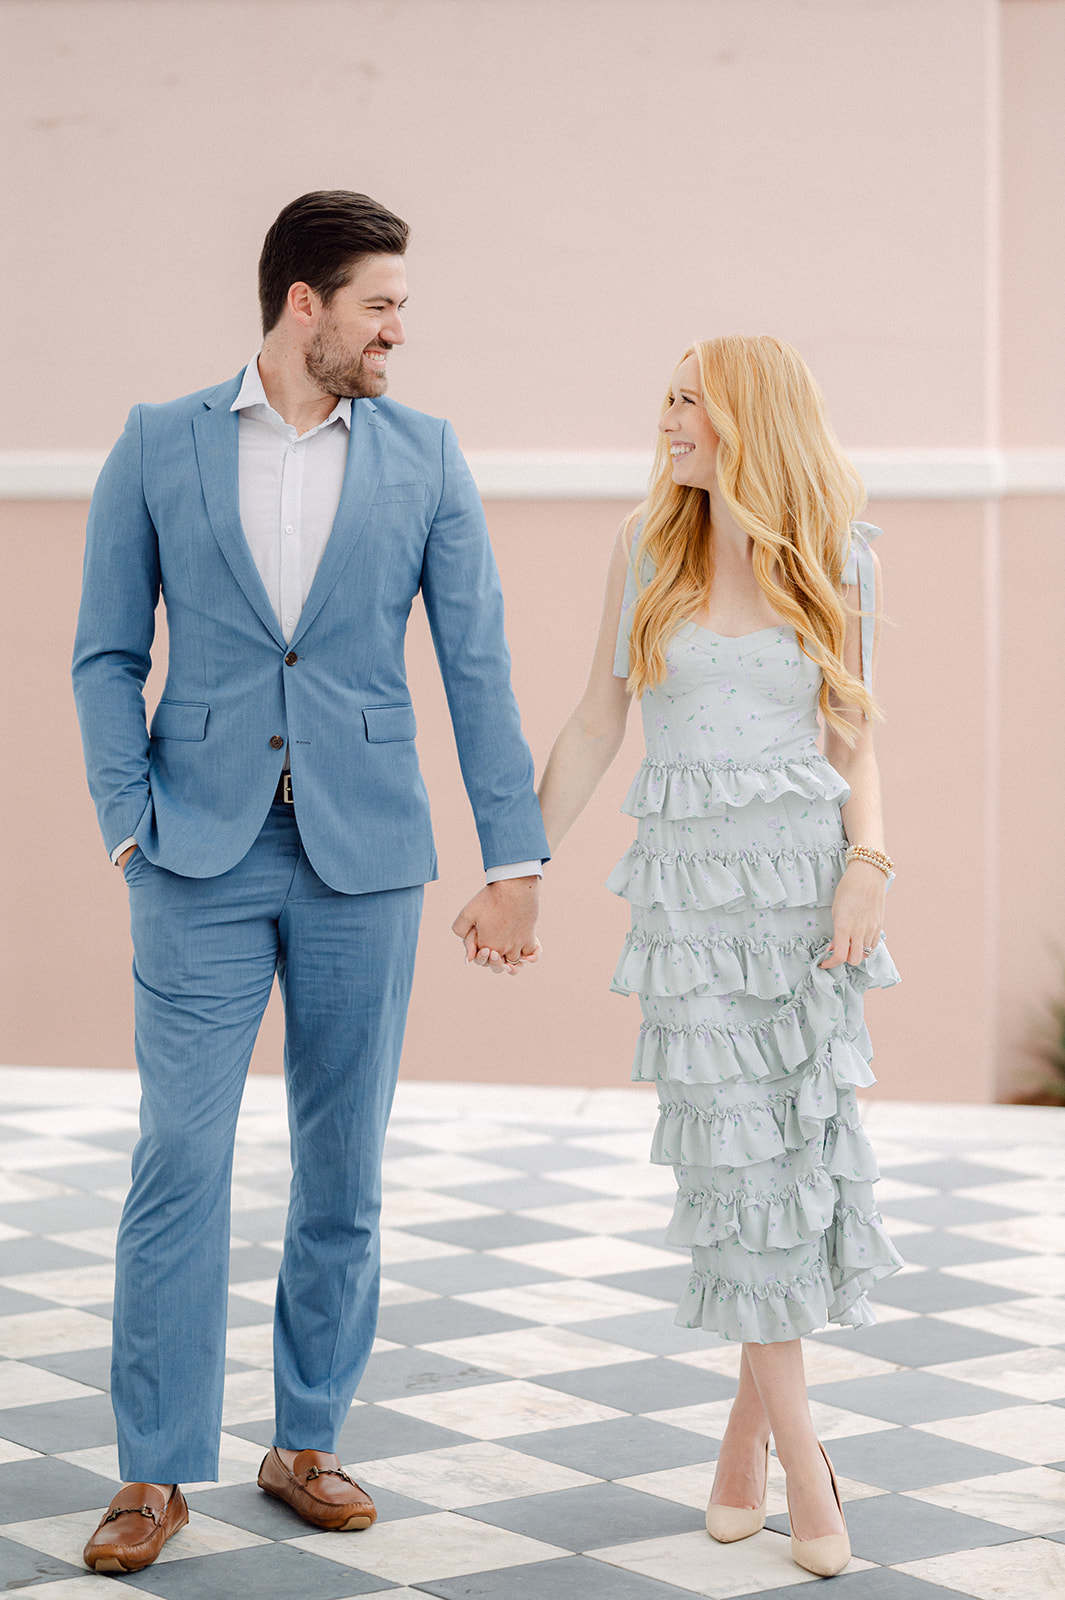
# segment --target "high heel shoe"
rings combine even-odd
[[[819,1447],[828,1469],[837,1506],[844,1524],[844,1532],[807,1540],[798,1540],[792,1531],[790,1539],[791,1558],[802,1568],[818,1576],[829,1577],[839,1574],[848,1564],[851,1558],[850,1543],[836,1479],[831,1462],[819,1440]],[[789,1501],[789,1523],[791,1514]]]
[[[735,1542],[749,1537],[761,1530],[764,1525],[766,1516],[768,1491],[769,1441],[766,1443],[766,1486],[760,1506],[756,1508],[739,1508],[710,1502],[706,1507],[706,1531],[718,1542]]]

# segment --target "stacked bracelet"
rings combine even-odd
[[[893,875],[894,864],[891,858],[881,851],[861,845],[850,845],[846,851],[845,865],[849,866],[854,860],[863,861],[874,866],[890,879]]]

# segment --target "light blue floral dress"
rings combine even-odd
[[[667,647],[667,679],[641,697],[647,752],[622,809],[639,819],[636,839],[607,882],[632,905],[632,924],[611,987],[640,997],[644,1017],[631,1076],[656,1083],[661,1107],[650,1159],[674,1165],[679,1191],[666,1242],[691,1247],[692,1272],[675,1320],[737,1340],[765,1343],[793,1339],[832,1322],[859,1327],[875,1322],[865,1291],[903,1263],[884,1231],[872,1194],[878,1169],[860,1120],[854,1092],[874,1083],[862,995],[899,979],[882,941],[861,966],[819,967],[832,933],[830,905],[844,865],[846,843],[840,812],[850,790],[818,749],[821,670],[800,650],[794,628],[784,625],[729,639],[688,622]],[[855,523],[847,581],[861,583],[864,610],[872,610],[873,576],[867,540],[880,530]],[[628,628],[637,587],[630,573],[614,673],[628,676]],[[862,620],[864,671],[871,661],[872,616]]]

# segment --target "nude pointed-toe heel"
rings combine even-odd
[[[799,1540],[791,1533],[790,1543],[791,1557],[799,1566],[817,1576],[830,1577],[841,1573],[851,1560],[851,1549],[837,1483],[832,1464],[819,1441],[819,1446],[829,1471],[833,1491],[844,1527],[843,1534],[824,1536],[808,1540]]]
[[[766,1486],[760,1506],[756,1508],[740,1508],[708,1502],[706,1513],[706,1530],[716,1541],[726,1543],[745,1539],[760,1531],[765,1524],[768,1490],[769,1445],[767,1441],[766,1450]]]

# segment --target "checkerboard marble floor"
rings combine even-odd
[[[516,1600],[681,1600],[688,1595],[793,1597],[814,1580],[789,1561],[782,1474],[772,1462],[768,1528],[742,1545],[716,1546],[703,1531],[703,1511],[737,1370],[739,1347],[672,1325],[672,1306],[686,1272],[684,1256],[662,1247],[673,1176],[645,1160],[655,1103],[646,1093],[403,1083],[388,1144],[382,1309],[376,1348],[340,1441],[341,1460],[376,1497],[381,1521],[364,1533],[317,1534],[254,1486],[271,1430],[270,1321],[288,1174],[283,1089],[278,1079],[252,1078],[245,1097],[235,1174],[228,1374],[220,1482],[187,1487],[193,1520],[144,1574],[104,1579],[80,1566],[80,1548],[116,1487],[117,1460],[107,1392],[114,1237],[136,1132],[136,1082],[124,1072],[0,1071],[0,1588],[52,1600],[80,1600],[115,1582],[161,1600],[340,1600],[365,1595]],[[855,1560],[833,1584],[841,1600],[926,1600],[958,1594],[992,1600],[1050,1600],[1065,1593],[1065,1110],[876,1103],[865,1116],[884,1173],[880,1203],[909,1265],[877,1289],[878,1327],[818,1334],[805,1343],[816,1420],[840,1474]]]

